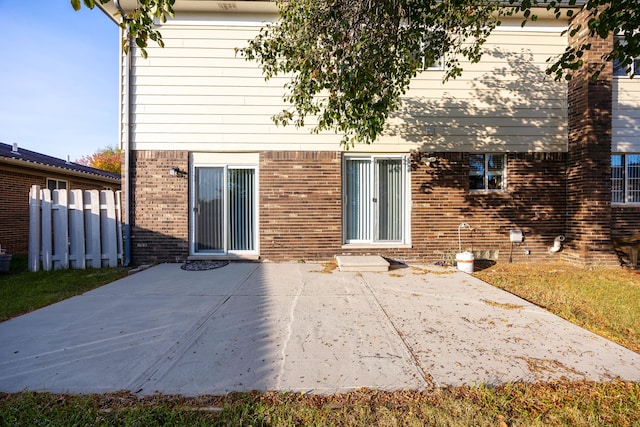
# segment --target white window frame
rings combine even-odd
[[[628,79],[632,77],[640,76],[640,58],[635,58],[631,65],[631,69],[629,73],[628,73],[623,70],[622,69],[623,73],[616,73],[616,70],[620,69],[620,68],[616,66],[615,61],[614,64],[614,72],[613,77],[615,78]]]
[[[612,153],[611,157],[612,177],[611,175],[612,203],[614,205],[627,205],[640,206],[640,196],[638,201],[630,201],[631,197],[629,189],[629,169],[628,156],[640,156],[640,153]],[[613,201],[613,179],[614,181],[613,172],[613,156],[620,156],[621,158],[622,177],[617,179],[622,179],[622,201]]]
[[[428,66],[426,64],[426,60],[425,55],[421,56],[421,65],[419,69],[419,71],[444,71],[445,69],[445,57],[444,55],[440,56],[436,62],[432,65]]]
[[[445,55],[443,51],[440,56],[434,63],[430,65],[426,64],[426,59],[425,55],[420,55],[420,65],[418,68],[419,71],[445,71]],[[421,43],[421,49],[427,44],[424,42]]]
[[[505,192],[507,189],[507,155],[504,153],[492,153],[469,153],[469,183],[470,184],[470,179],[472,175],[470,160],[471,156],[484,156],[483,179],[483,189],[472,189],[470,185],[469,188],[470,193],[480,193],[501,192]],[[501,188],[489,189],[489,176],[488,172],[489,168],[489,156],[503,156],[502,181]]]
[[[260,240],[259,231],[259,223],[260,219],[259,212],[259,168],[257,162],[244,163],[243,159],[249,156],[241,154],[236,155],[231,154],[193,153],[190,169],[190,193],[189,218],[190,222],[189,229],[189,250],[190,256],[204,257],[209,256],[255,256],[259,255],[259,244]],[[224,244],[225,248],[223,251],[200,251],[196,252],[196,237],[195,216],[196,194],[196,168],[224,168],[224,187],[227,188],[228,182],[228,169],[254,169],[254,204],[255,208],[254,217],[253,231],[254,240],[253,244],[254,250],[228,250],[228,239],[227,230],[225,226]],[[225,190],[224,199],[225,208],[224,211],[224,225],[228,222],[227,214],[228,198],[229,194]],[[208,160],[212,157],[219,158],[222,160],[228,160],[228,162],[212,162]]]
[[[405,154],[349,154],[343,156],[342,168],[343,172],[342,181],[342,234],[343,248],[362,248],[373,247],[380,248],[384,247],[389,248],[411,248],[411,182],[409,162],[409,156]],[[371,162],[371,168],[375,169],[375,164],[376,160],[383,160],[390,159],[401,160],[402,168],[403,216],[403,221],[402,238],[397,241],[375,240],[375,229],[377,225],[377,210],[373,209],[372,214],[374,217],[371,222],[371,233],[372,239],[368,240],[359,240],[347,239],[347,199],[346,195],[347,187],[346,165],[348,160],[367,160]],[[370,197],[378,199],[378,195],[373,193],[376,190],[372,184],[372,193]],[[376,176],[373,169],[371,176]]]
[[[60,189],[69,189],[69,182],[66,180],[59,179],[53,178],[46,178],[46,185],[47,189],[53,190]],[[50,188],[50,182],[56,183],[55,184],[55,188]],[[60,183],[64,183],[64,188],[60,188]]]
[[[614,60],[613,67],[614,67],[613,72],[613,77],[616,78],[623,78],[621,79],[630,78],[633,76],[640,76],[640,56],[633,59],[631,64],[631,68],[628,73],[623,69],[618,66]],[[617,38],[621,38],[623,36],[614,36]],[[617,73],[618,70],[622,71]]]

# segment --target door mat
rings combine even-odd
[[[225,266],[229,264],[229,261],[225,260],[211,260],[203,261],[200,260],[196,261],[186,261],[180,268],[187,271],[199,271],[210,270],[220,268]]]

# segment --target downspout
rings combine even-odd
[[[122,150],[124,154],[124,161],[122,174],[123,182],[125,215],[123,219],[124,237],[124,256],[123,265],[126,267],[130,265],[131,259],[131,238],[130,221],[131,201],[130,192],[131,188],[130,181],[130,172],[129,167],[130,163],[131,117],[131,103],[132,99],[131,92],[131,80],[130,76],[132,64],[131,58],[132,52],[132,37],[128,35],[129,51],[126,55],[126,61],[123,76],[120,69],[120,73],[122,80],[120,90],[124,89],[126,91],[125,102],[120,101],[124,111],[122,111],[120,137],[122,140]],[[126,14],[120,4],[120,0],[114,0],[114,4],[119,11],[122,17]],[[122,58],[123,50],[120,43],[120,58]],[[126,29],[121,29],[121,31],[126,31]]]

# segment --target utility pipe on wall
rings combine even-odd
[[[124,70],[120,70],[121,81],[120,88],[121,121],[120,135],[124,157],[123,171],[121,175],[123,182],[124,203],[125,214],[123,219],[124,237],[124,255],[123,266],[129,266],[131,259],[131,239],[130,220],[131,216],[130,211],[131,207],[129,166],[130,162],[131,118],[131,80],[130,76],[132,63],[131,58],[133,51],[132,47],[133,39],[131,35],[128,35],[129,51],[126,55],[126,60]],[[120,12],[122,17],[125,13],[120,4],[120,0],[114,0],[114,4]],[[124,52],[120,43],[120,59]],[[127,30],[121,29],[121,34]],[[122,89],[127,92],[124,95]]]
[[[469,231],[473,231],[472,227],[467,223],[465,222],[459,224],[458,229],[459,250],[460,253],[462,251],[461,246],[461,229],[468,229]]]

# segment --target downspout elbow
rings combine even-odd
[[[554,242],[553,246],[548,249],[551,254],[556,253],[562,250],[563,243],[565,240],[565,236],[563,235],[558,235],[554,240]]]

